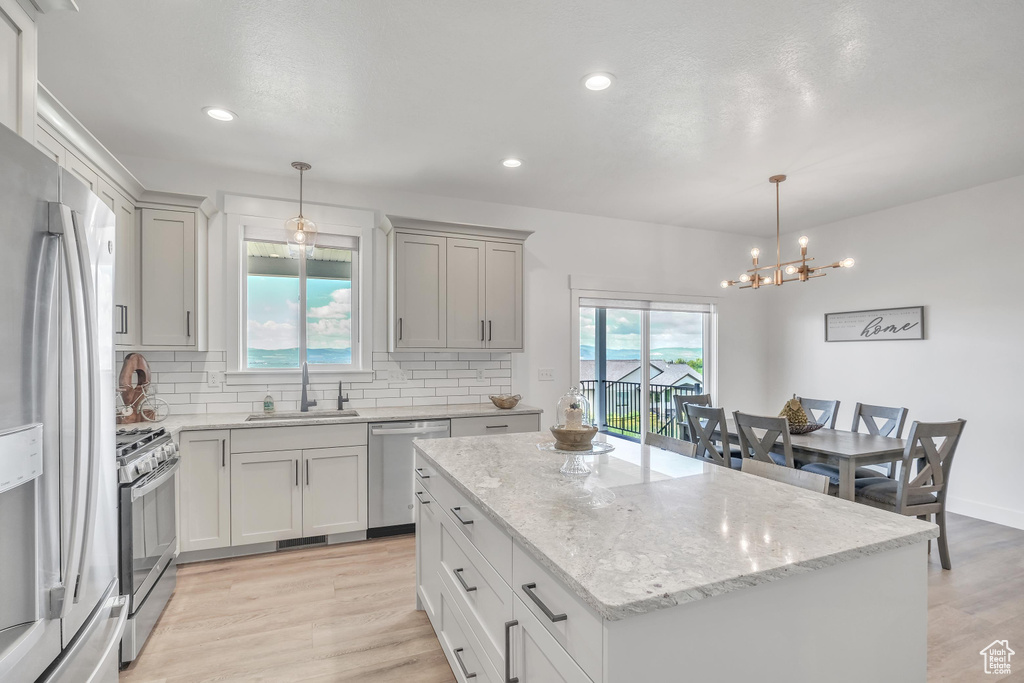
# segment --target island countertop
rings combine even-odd
[[[616,620],[767,583],[935,538],[939,532],[934,524],[787,485],[624,440],[598,436],[616,446],[612,454],[587,457],[594,472],[585,478],[565,477],[558,472],[565,456],[537,448],[553,440],[547,432],[419,441],[415,449],[526,550],[606,619]]]

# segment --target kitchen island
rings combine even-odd
[[[613,454],[588,457],[594,472],[583,479],[560,475],[561,455],[537,448],[552,437],[538,433],[417,442],[417,604],[426,611],[459,680],[534,682],[556,680],[607,683],[642,681],[858,681],[874,678],[922,683],[926,679],[927,543],[938,531],[934,525],[615,438]]]

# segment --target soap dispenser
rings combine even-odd
[[[273,414],[275,411],[275,403],[273,397],[268,393],[265,397],[263,402],[263,406],[264,414]]]

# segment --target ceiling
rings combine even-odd
[[[1024,173],[1024,3],[1014,0],[795,2],[620,0],[290,0],[78,0],[82,12],[45,15],[40,27],[40,79],[114,154],[201,163],[284,175],[296,158],[312,163],[311,179],[751,234],[774,232],[774,189],[766,179],[777,172],[791,176],[782,187],[782,230],[800,229]],[[612,72],[617,80],[606,92],[587,91],[580,79],[594,70]],[[240,118],[225,125],[200,111],[210,104],[232,109]],[[499,161],[510,156],[523,158],[522,168],[506,169]]]

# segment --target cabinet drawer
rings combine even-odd
[[[366,423],[353,424],[288,426],[286,427],[263,427],[232,430],[231,440],[233,453],[258,452],[281,450],[295,450],[367,445],[367,427]]]
[[[434,487],[434,483],[439,475],[437,473],[435,468],[431,465],[417,452],[415,456],[414,486],[421,486],[427,490],[432,492]]]
[[[511,662],[511,675],[523,683],[539,681],[546,683],[593,683],[592,679],[584,672],[570,654],[566,652],[517,595],[514,599],[513,609],[516,623],[509,654]]]
[[[512,538],[487,517],[461,493],[457,491],[444,475],[436,474],[429,479],[432,484],[431,493],[438,505],[462,535],[470,541],[475,548],[497,572],[505,582],[511,584],[512,574]]]
[[[461,418],[452,418],[451,423],[451,437],[477,436],[540,431],[540,414],[517,414],[515,415],[499,415],[483,417]]]
[[[448,659],[456,680],[462,683],[469,681],[476,683],[502,683],[502,679],[481,651],[481,645],[468,626],[463,615],[445,586],[442,586],[440,593],[439,622],[436,634]]]
[[[513,579],[512,586],[515,594],[558,643],[593,680],[601,680],[603,628],[601,617],[538,563],[516,542],[513,551]],[[545,612],[545,608],[554,615],[555,621]]]
[[[488,657],[495,668],[504,669],[504,624],[512,618],[512,591],[507,584],[455,526],[459,524],[446,516],[442,516],[440,535],[440,561],[438,570],[443,581],[464,615],[471,629],[482,645],[482,653]]]

